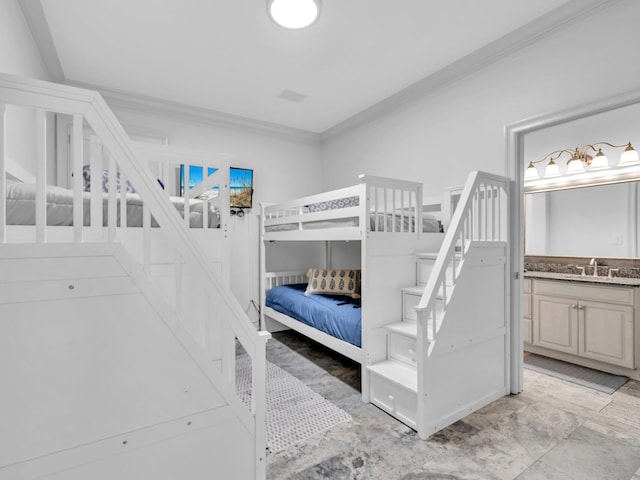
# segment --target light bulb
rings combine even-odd
[[[318,17],[320,6],[320,0],[267,0],[268,11],[271,18],[279,25],[289,29],[302,29],[314,23]]]

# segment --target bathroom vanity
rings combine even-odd
[[[524,350],[612,373],[640,379],[640,316],[635,312],[640,304],[640,278],[602,277],[565,273],[526,271],[524,281],[523,327]]]

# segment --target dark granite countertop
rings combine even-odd
[[[567,273],[551,272],[527,271],[523,273],[525,278],[533,278],[564,281],[576,282],[602,285],[623,286],[640,287],[640,278],[617,277],[599,276],[595,277],[590,275],[584,275]]]

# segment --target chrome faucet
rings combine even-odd
[[[594,267],[593,276],[596,277],[598,276],[598,266],[597,262],[595,258],[592,258],[589,265],[595,266]]]

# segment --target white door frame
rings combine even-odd
[[[524,137],[528,133],[597,114],[640,103],[640,90],[635,90],[630,92],[570,108],[526,119],[505,126],[505,145],[506,169],[508,177],[512,180],[511,231],[511,247],[510,258],[513,269],[511,277],[511,365],[511,393],[520,393],[523,388],[523,364],[522,311],[523,286],[521,281],[524,265]]]

